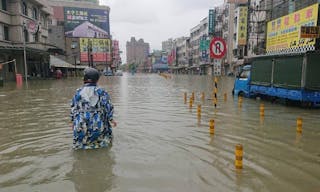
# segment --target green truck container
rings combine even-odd
[[[251,84],[254,85],[272,86],[277,87],[289,89],[297,89],[320,90],[320,52],[310,52],[312,53],[298,54],[285,55],[263,56],[253,58],[251,65]]]

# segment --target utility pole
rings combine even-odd
[[[23,27],[22,31],[23,37],[23,52],[24,58],[25,74],[25,80],[27,84],[28,67],[27,66],[26,51],[26,40],[28,33],[25,33],[26,27],[26,23],[27,22],[23,21]]]
[[[77,56],[75,54],[74,56],[74,64],[75,76],[77,76],[76,67],[76,63],[77,65],[76,60]]]

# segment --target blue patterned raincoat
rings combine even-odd
[[[77,90],[72,100],[71,105],[71,119],[73,123],[73,149],[92,149],[96,148],[107,147],[111,143],[112,139],[112,130],[110,122],[113,118],[113,106],[111,102],[109,94],[104,90],[96,86],[96,84],[85,84],[84,86]]]

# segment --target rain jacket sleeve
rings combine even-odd
[[[101,93],[102,97],[102,106],[104,106],[105,113],[106,115],[107,121],[109,121],[113,120],[113,116],[114,108],[109,95],[105,90],[101,89],[98,91]]]

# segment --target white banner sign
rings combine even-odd
[[[222,60],[220,59],[214,59],[214,76],[220,76],[221,74],[221,66]]]

